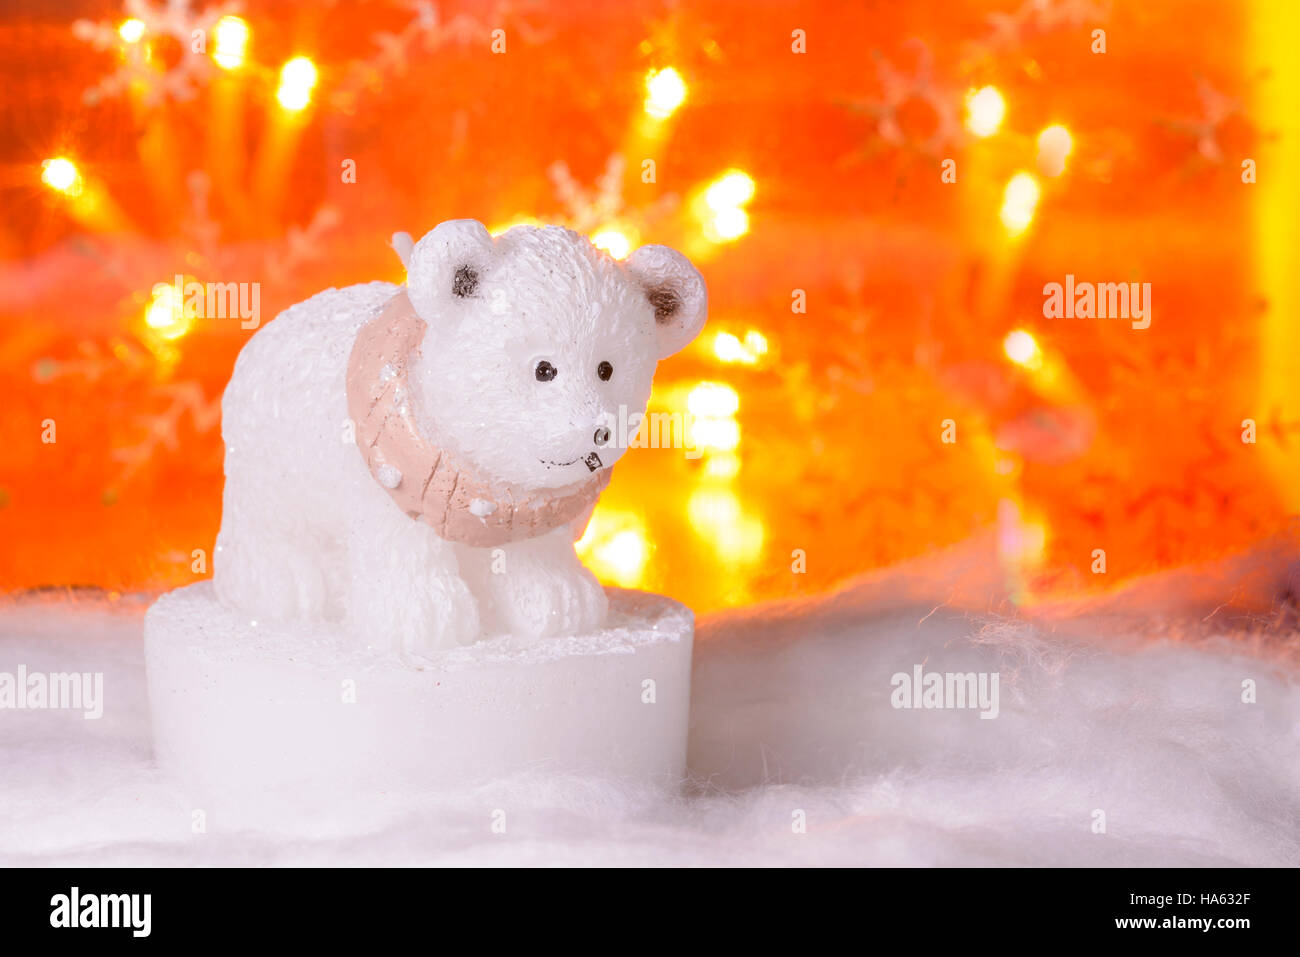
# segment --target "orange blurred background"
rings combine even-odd
[[[589,234],[617,257],[645,241],[673,245],[693,257],[710,283],[711,319],[698,343],[661,366],[651,409],[688,414],[705,454],[644,448],[624,458],[579,549],[606,582],[661,590],[703,610],[825,590],[852,575],[995,530],[1005,574],[1022,602],[1109,587],[1136,574],[1235,552],[1276,534],[1300,508],[1300,129],[1300,71],[1288,42],[1300,35],[1300,6],[1284,1],[1112,3],[1075,0],[821,3],[242,3],[190,8],[130,2],[8,3],[0,15],[0,200],[0,590],[88,584],[114,591],[162,589],[205,577],[221,511],[220,394],[248,330],[233,318],[187,317],[153,287],[181,275],[205,282],[260,282],[262,321],[325,287],[403,276],[388,237],[471,216],[499,229],[516,222],[559,222]],[[1044,317],[1044,284],[1078,281],[1151,283],[1151,327],[1116,319]]]

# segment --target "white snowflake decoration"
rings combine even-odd
[[[116,50],[124,61],[115,71],[83,94],[88,105],[120,96],[128,89],[141,89],[144,104],[150,107],[168,98],[182,101],[191,99],[217,69],[207,55],[207,46],[212,29],[221,17],[240,11],[242,5],[236,0],[205,8],[201,13],[190,10],[190,0],[168,0],[163,6],[155,6],[147,0],[124,0],[124,15],[143,24],[143,33],[137,40],[129,41],[122,36],[117,24],[79,19],[72,24],[74,35],[99,50]],[[149,40],[170,37],[178,43],[182,52],[175,64],[167,68],[153,53]]]
[[[563,213],[558,217],[560,224],[580,233],[588,234],[604,226],[620,223],[640,228],[645,227],[675,209],[679,201],[675,194],[667,194],[645,207],[633,207],[628,204],[623,189],[626,160],[621,154],[613,154],[608,159],[604,171],[597,179],[593,187],[582,186],[573,176],[566,163],[558,160],[548,168],[548,174],[553,184],[556,197],[563,208]]]
[[[377,87],[384,76],[405,74],[414,59],[453,44],[463,46],[477,43],[488,44],[494,28],[501,27],[513,13],[513,4],[501,1],[493,11],[490,24],[463,13],[445,19],[439,6],[431,0],[408,0],[403,5],[413,12],[412,18],[400,32],[376,31],[370,38],[378,50],[369,58],[355,61],[334,95],[334,102],[339,108],[351,111],[361,90]],[[522,21],[515,21],[512,27],[526,43],[534,43],[542,39],[542,35]]]
[[[917,49],[915,68],[906,73],[878,52],[874,53],[881,94],[878,100],[849,104],[854,108],[875,116],[876,133],[882,141],[893,147],[899,148],[911,145],[925,154],[937,154],[944,147],[962,139],[958,92],[937,82],[933,72],[933,55],[924,42],[914,38],[907,44]],[[915,101],[925,103],[934,113],[934,129],[926,138],[915,141],[904,132],[900,117],[904,105]]]
[[[1026,34],[1032,30],[1047,32],[1062,26],[1078,27],[1085,24],[1105,22],[1110,16],[1110,3],[1102,0],[1025,0],[1017,9],[1009,13],[992,13],[986,18],[993,30],[988,45],[994,49],[1018,47],[1025,39]]]

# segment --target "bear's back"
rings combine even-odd
[[[256,472],[272,471],[285,478],[319,469],[328,460],[349,451],[343,438],[347,415],[346,394],[346,365],[359,327],[377,315],[401,287],[388,283],[376,282],[326,290],[289,308],[255,333],[241,350],[222,401],[222,434],[227,447],[226,470],[229,476],[236,461]]]

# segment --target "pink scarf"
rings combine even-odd
[[[480,547],[490,547],[534,537],[574,521],[592,506],[609,481],[611,470],[606,468],[581,481],[559,489],[521,490],[488,481],[422,436],[415,422],[407,371],[427,328],[403,291],[394,296],[379,315],[361,328],[349,357],[346,381],[348,411],[355,425],[355,439],[373,476],[408,516],[426,521],[444,539]]]

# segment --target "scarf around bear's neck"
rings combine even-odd
[[[347,405],[355,430],[355,440],[373,477],[408,516],[425,521],[444,539],[478,547],[493,547],[538,536],[575,520],[589,510],[610,480],[608,467],[581,481],[559,489],[522,490],[490,482],[423,436],[415,421],[408,372],[427,328],[402,290],[389,301],[379,315],[362,326],[350,353],[346,378]]]

